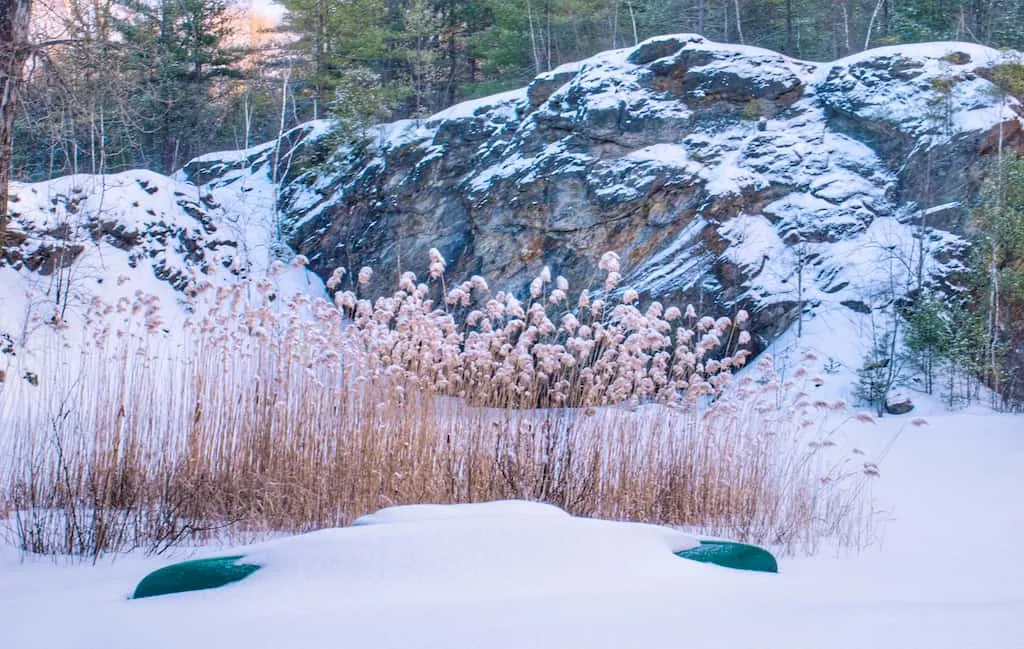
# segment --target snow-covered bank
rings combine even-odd
[[[158,299],[163,326],[176,342],[184,320],[204,305],[194,297],[206,287],[222,288],[264,278],[276,257],[290,258],[293,254],[277,244],[276,185],[270,180],[270,162],[255,159],[272,155],[274,146],[268,145],[232,154],[253,157],[250,166],[224,171],[217,184],[199,187],[186,181],[180,172],[171,178],[142,169],[107,175],[78,174],[31,184],[12,184],[12,228],[15,244],[6,254],[10,263],[0,263],[0,350],[8,343],[16,355],[0,355],[0,368],[13,377],[28,371],[39,374],[55,355],[75,356],[80,349],[86,322],[98,316],[97,309],[151,297]],[[306,270],[287,266],[273,277],[275,293],[283,297],[303,293],[315,297],[326,296],[321,279]]]
[[[888,519],[880,544],[859,554],[782,560],[779,575],[741,573],[672,557],[664,540],[636,528],[513,512],[509,516],[438,521],[433,515],[418,515],[310,537],[308,550],[295,540],[271,545],[291,564],[222,589],[129,602],[126,597],[145,573],[170,561],[129,556],[93,567],[57,565],[48,560],[29,559],[22,564],[10,546],[0,553],[0,640],[6,648],[179,647],[184,642],[227,648],[348,646],[364,648],[393,647],[684,647],[851,649],[899,647],[1016,649],[1024,639],[1024,557],[1017,548],[1024,531],[1024,477],[1024,418],[976,411],[932,416],[928,427],[907,427],[905,418],[888,418],[875,425],[855,423],[851,432],[868,452],[879,452],[899,433],[883,464],[875,494]]]

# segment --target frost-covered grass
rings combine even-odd
[[[0,404],[8,429],[0,495],[12,516],[18,544],[28,551],[93,556],[140,547],[158,551],[185,541],[302,531],[345,524],[382,506],[420,502],[447,503],[516,498],[554,503],[573,514],[690,526],[710,533],[774,545],[789,551],[812,550],[825,538],[845,546],[865,543],[870,532],[864,483],[875,470],[835,453],[825,421],[845,404],[812,399],[800,386],[818,381],[799,372],[782,384],[765,358],[739,380],[731,373],[746,362],[745,314],[717,320],[655,303],[640,311],[635,292],[627,289],[615,300],[578,293],[570,309],[567,282],[542,272],[524,302],[505,292],[492,295],[481,277],[443,292],[444,261],[434,250],[426,283],[404,274],[398,291],[373,303],[356,295],[373,273],[362,269],[352,291],[336,291],[335,304],[301,295],[273,300],[273,278],[198,291],[206,305],[178,337],[165,334],[157,301],[142,294],[107,308],[96,302],[79,358],[55,362],[40,374],[41,385],[11,384]],[[612,253],[602,258],[605,291],[617,288],[618,258]],[[328,284],[333,290],[344,280],[341,271]]]

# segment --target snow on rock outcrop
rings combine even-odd
[[[581,287],[593,280],[595,258],[608,249],[621,253],[625,280],[648,297],[693,303],[717,313],[748,307],[762,342],[771,341],[803,312],[828,303],[864,313],[883,302],[892,278],[897,286],[940,280],[955,267],[966,218],[1002,136],[1002,147],[1024,150],[1021,103],[989,81],[996,66],[1016,64],[1017,55],[966,43],[938,43],[873,50],[831,63],[807,63],[757,48],[714,43],[696,35],[658,37],[633,48],[608,52],[540,75],[525,89],[458,105],[430,118],[376,126],[362,145],[315,153],[330,164],[293,173],[282,189],[282,211],[287,213],[294,247],[311,258],[313,268],[324,277],[337,266],[372,266],[377,273],[373,291],[390,292],[399,270],[422,268],[426,249],[438,247],[454,275],[482,274],[503,287],[522,288],[547,263]]]
[[[76,347],[86,320],[96,308],[96,297],[105,305],[131,304],[143,297],[155,296],[159,301],[165,336],[178,336],[182,319],[191,315],[199,303],[192,299],[204,288],[230,286],[249,278],[262,279],[275,257],[289,258],[293,253],[275,247],[277,189],[269,176],[275,144],[215,156],[219,161],[217,183],[200,187],[185,180],[181,173],[172,178],[142,169],[107,175],[80,174],[32,184],[15,183],[12,187],[10,244],[0,258],[0,369],[7,377],[38,372],[41,365],[52,366],[57,350]],[[323,283],[307,270],[287,266],[274,277],[276,293],[285,296],[301,291],[323,295]],[[315,124],[296,130],[294,137],[317,135]]]

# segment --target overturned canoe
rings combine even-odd
[[[676,556],[701,562],[711,563],[725,567],[744,570],[774,573],[778,573],[778,565],[774,556],[767,551],[757,546],[736,542],[713,540],[700,540],[700,545],[677,552]]]
[[[170,565],[152,572],[142,579],[131,597],[137,599],[176,593],[217,588],[243,579],[260,569],[259,565],[239,562],[245,555],[238,555],[186,561]]]

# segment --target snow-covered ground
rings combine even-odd
[[[271,542],[242,551],[268,566],[242,582],[221,589],[140,600],[126,599],[142,576],[173,559],[129,556],[95,566],[63,564],[40,558],[21,559],[10,545],[0,550],[0,645],[12,648],[179,647],[185,644],[218,648],[297,647],[489,647],[686,647],[855,649],[891,647],[1017,649],[1024,646],[1024,556],[1019,547],[1024,534],[1024,418],[976,410],[930,416],[928,427],[908,426],[908,418],[889,417],[876,424],[851,423],[853,436],[870,452],[879,452],[894,440],[874,491],[885,526],[876,545],[859,553],[782,559],[778,575],[745,573],[679,559],[670,552],[685,539],[652,527],[572,519],[553,509],[505,505],[454,511],[445,508],[387,512],[356,527]]]

